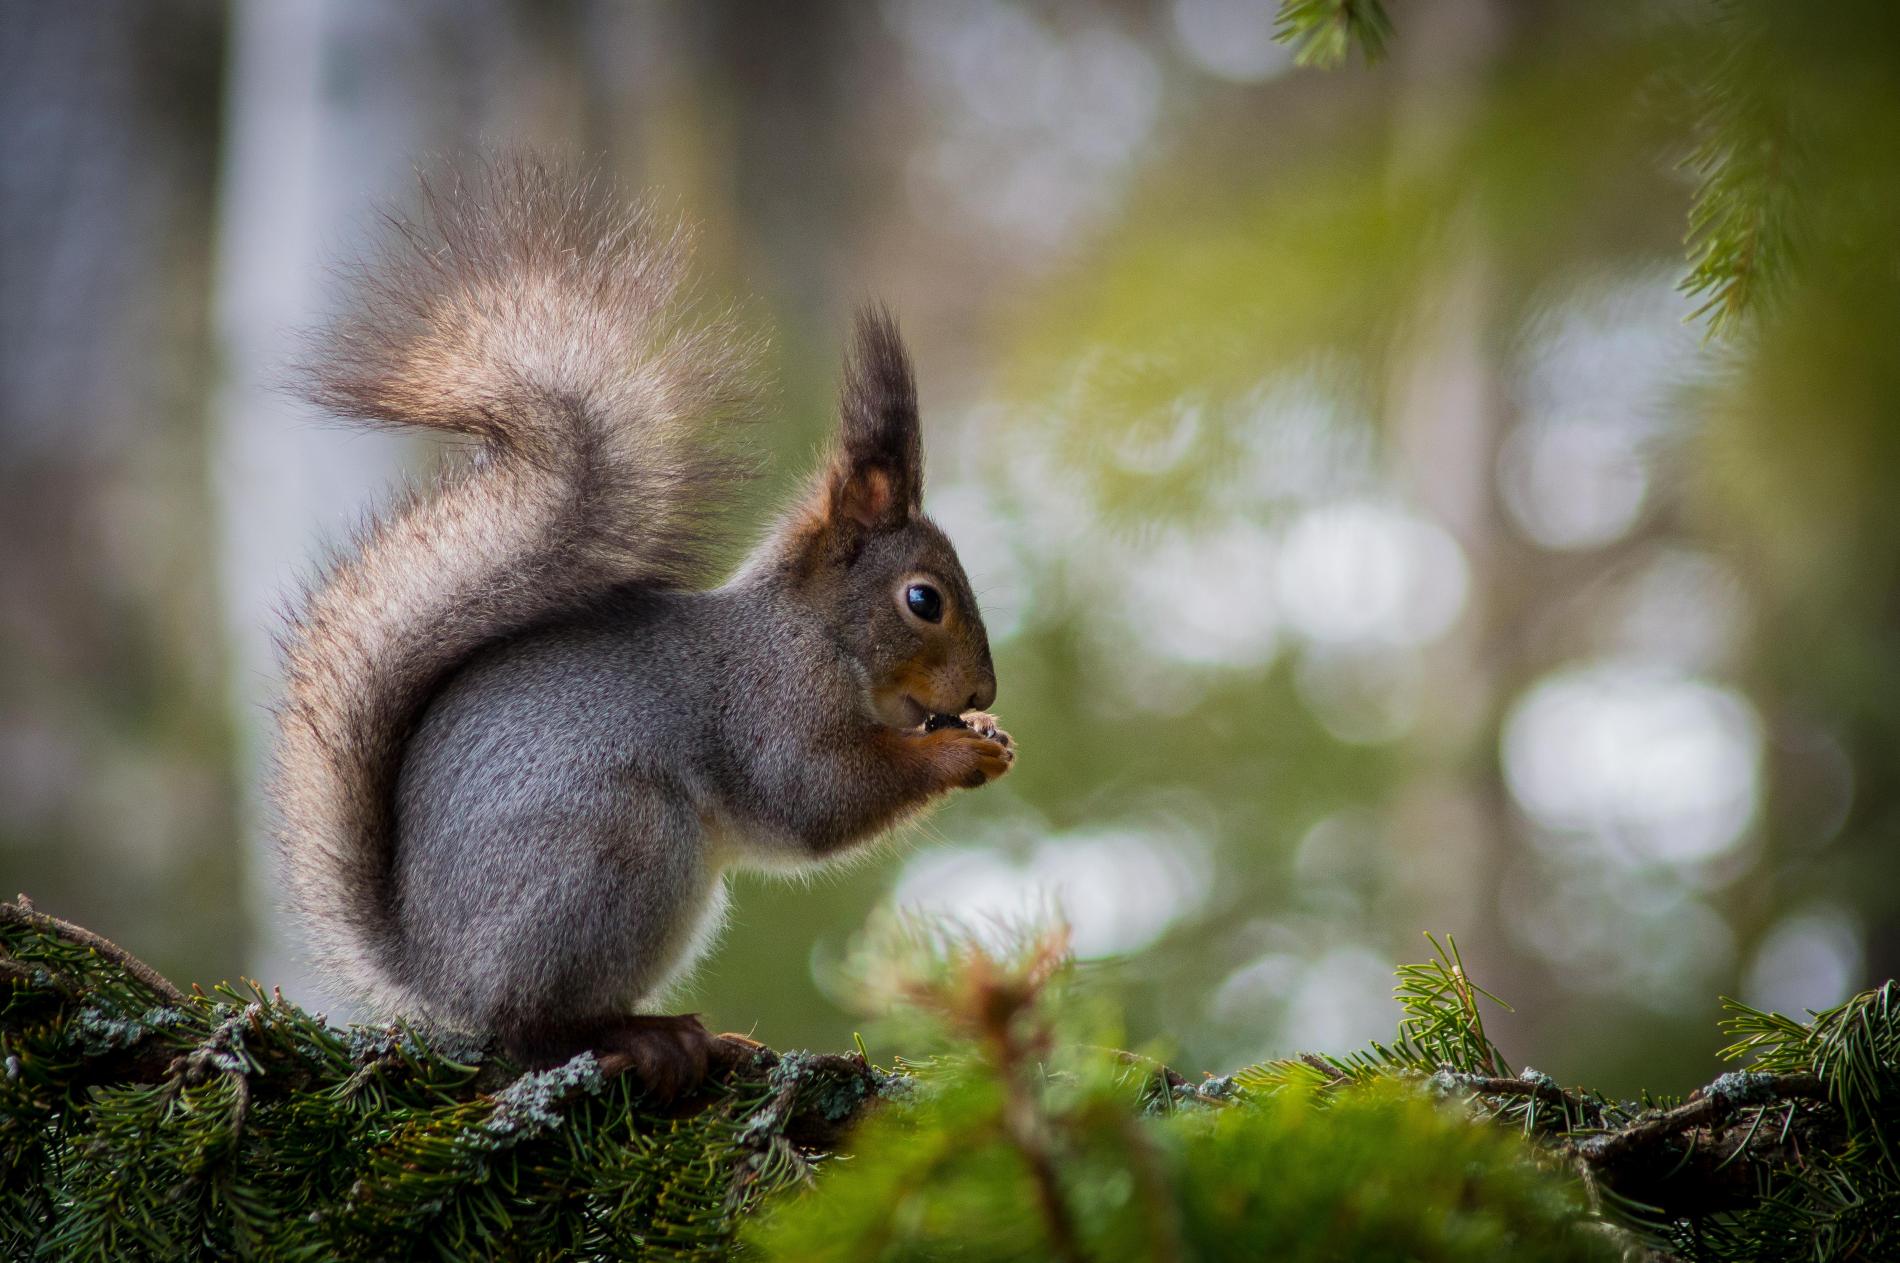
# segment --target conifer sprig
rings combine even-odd
[[[1794,145],[1789,122],[1776,93],[1776,76],[1767,63],[1769,38],[1763,16],[1754,5],[1728,0],[1717,7],[1700,48],[1697,81],[1689,88],[1698,112],[1693,126],[1694,144],[1682,165],[1697,181],[1685,235],[1690,267],[1679,288],[1699,302],[1689,319],[1704,320],[1711,338],[1737,332],[1748,315],[1774,299],[1782,287],[1794,251],[1795,187]]]
[[[1344,63],[1356,46],[1368,65],[1381,59],[1393,29],[1382,0],[1283,0],[1277,17],[1275,39],[1292,47],[1297,66],[1332,69]]]

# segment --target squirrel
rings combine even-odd
[[[290,900],[321,968],[380,1013],[493,1039],[519,1065],[548,1068],[587,1050],[663,1097],[691,1088],[719,1050],[697,1017],[642,1013],[707,947],[721,925],[728,869],[800,870],[851,853],[951,789],[978,787],[1008,772],[1017,751],[989,714],[997,684],[982,616],[954,546],[922,510],[922,443],[912,365],[892,317],[880,307],[860,312],[843,373],[838,434],[809,488],[723,583],[706,583],[714,512],[746,474],[732,437],[749,412],[751,347],[727,319],[699,320],[687,276],[689,235],[642,207],[610,207],[579,173],[517,155],[423,192],[424,207],[358,275],[355,304],[316,338],[305,393],[330,412],[372,424],[417,427],[476,441],[429,494],[412,488],[363,528],[302,596],[282,637],[285,677],[270,793]]]

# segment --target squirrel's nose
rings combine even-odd
[[[966,708],[970,710],[986,710],[994,701],[997,689],[994,675],[985,677],[977,690],[970,695]]]

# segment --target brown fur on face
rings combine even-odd
[[[886,724],[913,726],[929,715],[985,709],[994,699],[996,683],[986,630],[974,595],[952,543],[922,511],[924,479],[921,428],[911,364],[889,312],[874,308],[860,315],[842,389],[839,441],[804,502],[781,529],[774,544],[786,567],[799,573],[813,599],[828,612],[833,635],[865,669],[871,707]],[[944,609],[941,624],[926,625],[904,613],[901,589],[911,580],[929,583],[942,594]]]

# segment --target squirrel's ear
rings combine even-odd
[[[829,515],[833,521],[871,531],[902,525],[920,512],[923,485],[921,433],[912,367],[892,316],[880,306],[860,311],[842,383],[840,444],[828,473]]]

